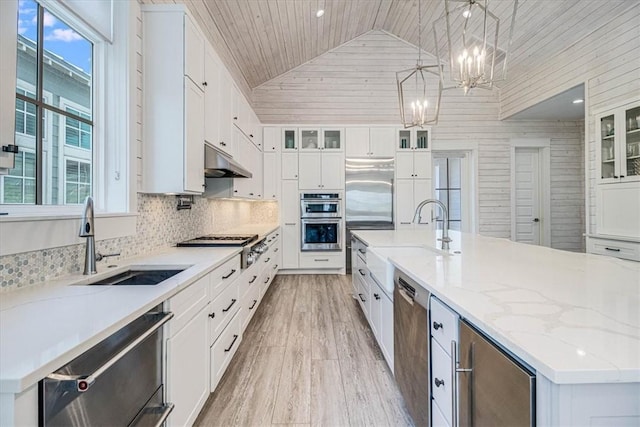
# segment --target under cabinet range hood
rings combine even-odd
[[[205,143],[205,158],[204,175],[208,178],[251,178],[253,174],[244,168],[227,154],[216,148]]]

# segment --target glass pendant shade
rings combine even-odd
[[[438,120],[442,90],[441,66],[437,65],[430,65],[426,66],[418,62],[414,68],[401,71],[396,73],[401,118],[404,128],[419,127],[431,124],[436,124]]]
[[[444,14],[433,23],[436,50],[436,54],[441,61],[448,63],[449,67],[447,80],[464,89],[465,95],[470,90],[476,87],[480,88],[491,89],[495,82],[506,80],[508,51],[512,40],[518,4],[518,0],[508,0],[492,1],[491,4],[496,13],[489,9],[489,0],[444,0],[445,8]],[[510,29],[507,37],[498,15],[502,16],[509,15]],[[449,58],[444,58],[441,54],[441,47],[443,36]]]

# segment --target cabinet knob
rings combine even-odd
[[[201,84],[206,87],[207,85],[208,87],[208,83],[206,81]]]
[[[237,115],[236,117],[233,117],[233,120],[238,120],[238,119]]]
[[[376,300],[380,300],[381,298],[379,294],[375,294],[374,292],[374,297]]]
[[[444,385],[445,384],[444,380],[438,379],[436,376],[435,381],[436,388],[437,387],[439,387]]]
[[[253,134],[248,135],[252,138],[254,137]]]
[[[433,324],[433,328],[436,330],[441,329],[439,328],[443,328],[443,324],[441,323],[435,322],[434,320]]]
[[[213,318],[215,318],[215,312],[208,314],[208,317]]]
[[[626,176],[624,175],[620,175],[620,178],[624,178]]]
[[[617,178],[615,179],[620,178],[616,175],[613,175],[613,178]]]

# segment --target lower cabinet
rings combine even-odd
[[[334,269],[343,268],[345,263],[344,254],[341,250],[340,252],[301,252],[299,259],[299,268],[304,269]]]
[[[237,309],[232,320],[224,331],[216,341],[210,348],[210,388],[213,393],[237,349],[242,339],[241,318]]]
[[[183,426],[193,424],[209,395],[208,373],[209,367],[207,316],[208,314],[207,307],[204,307],[178,331],[174,333],[166,340],[166,355],[168,363],[166,367],[167,401],[173,403],[175,407],[167,421],[170,426]]]

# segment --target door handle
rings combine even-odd
[[[233,340],[228,348],[225,349],[224,352],[229,352],[233,347],[235,343],[239,336],[234,334],[233,337],[234,337]]]
[[[232,298],[231,303],[226,309],[223,309],[223,312],[228,312],[231,308],[236,302],[237,300]]]
[[[535,218],[534,217],[533,222],[537,223],[540,222],[540,219],[538,218]]]
[[[452,385],[451,389],[452,403],[452,427],[458,427],[458,387],[457,383],[458,373],[470,373],[474,370],[471,368],[459,368],[459,363],[457,351],[457,343],[454,339],[451,342],[451,381]]]

